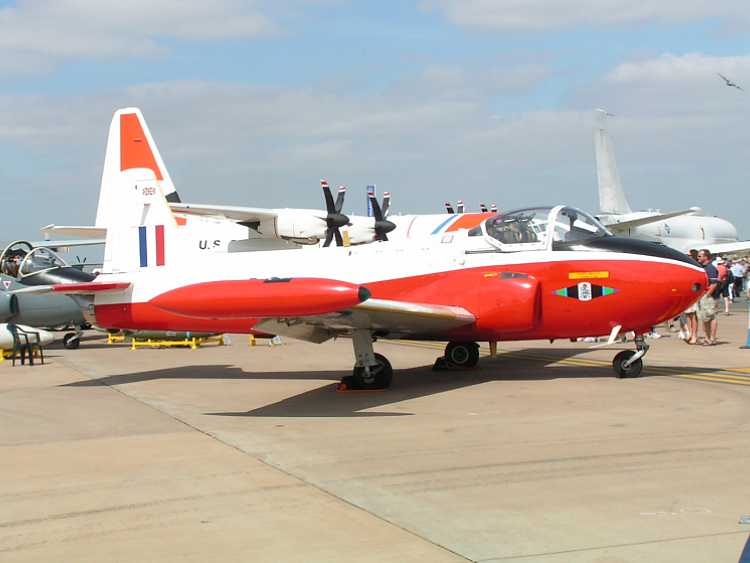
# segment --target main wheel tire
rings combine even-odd
[[[356,389],[384,389],[389,387],[392,381],[393,371],[391,364],[385,356],[375,353],[374,356],[377,363],[375,366],[370,366],[369,375],[364,367],[355,367],[352,374],[353,382]]]
[[[621,378],[638,377],[642,371],[643,365],[642,359],[640,358],[626,367],[624,363],[637,353],[631,350],[626,350],[618,353],[613,360],[613,368],[617,377]]]
[[[445,360],[450,364],[456,367],[467,368],[471,368],[477,365],[479,358],[479,345],[474,342],[450,342],[446,347],[444,354]]]
[[[64,348],[70,350],[78,349],[80,345],[80,338],[78,334],[74,333],[69,333],[64,336],[63,341]]]

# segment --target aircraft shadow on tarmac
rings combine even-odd
[[[408,416],[414,414],[406,411],[369,412],[368,409],[392,405],[405,401],[485,383],[507,380],[540,381],[564,378],[575,379],[614,378],[612,368],[604,362],[600,364],[550,365],[585,352],[585,349],[547,349],[522,350],[501,354],[495,358],[483,358],[476,369],[435,372],[428,366],[397,370],[394,376],[394,383],[389,389],[378,391],[358,391],[337,393],[335,385],[349,371],[275,372],[248,372],[239,367],[227,365],[198,365],[117,375],[63,384],[67,387],[113,386],[159,379],[202,379],[264,381],[290,381],[331,380],[331,383],[249,411],[227,412],[206,412],[211,416],[250,417],[355,417]],[[641,378],[667,376],[674,374],[709,373],[722,371],[717,368],[689,368],[682,366],[659,366],[658,371],[652,373],[646,366]]]

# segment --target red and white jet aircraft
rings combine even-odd
[[[607,334],[614,340],[619,332],[635,331],[637,350],[619,352],[613,363],[618,376],[639,375],[647,347],[642,337],[654,325],[677,315],[703,295],[708,281],[702,268],[686,256],[663,245],[612,236],[595,218],[580,210],[563,206],[521,210],[491,216],[472,230],[460,230],[448,237],[424,237],[418,240],[321,249],[206,254],[197,262],[164,198],[163,187],[151,168],[129,168],[122,162],[117,180],[123,194],[120,223],[135,226],[108,228],[103,271],[94,282],[51,285],[46,289],[78,296],[96,324],[113,328],[221,332],[262,331],[320,343],[339,335],[353,338],[355,364],[349,385],[361,388],[381,388],[390,385],[393,369],[386,358],[372,350],[375,339],[449,340],[443,360],[457,366],[474,366],[479,356],[476,342],[568,338]]]

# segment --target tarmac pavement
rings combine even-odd
[[[48,365],[20,368],[0,363],[0,561],[349,561],[674,562],[737,561],[750,531],[738,518],[750,512],[750,495],[744,477],[750,456],[750,351],[737,348],[746,338],[747,316],[739,306],[732,316],[720,318],[719,347],[689,346],[673,337],[652,341],[643,378],[616,380],[609,364],[616,351],[631,345],[592,350],[589,343],[534,342],[501,344],[497,358],[483,358],[477,370],[433,373],[430,369],[441,344],[377,342],[376,349],[390,359],[396,370],[393,387],[387,391],[336,393],[335,382],[351,370],[352,354],[349,340],[315,345],[287,340],[282,346],[248,346],[246,337],[234,336],[232,346],[134,351],[96,339],[85,341],[79,351],[50,350]]]

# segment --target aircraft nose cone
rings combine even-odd
[[[708,278],[704,271],[685,266],[687,267],[680,267],[681,272],[675,272],[674,283],[671,284],[671,302],[673,306],[668,313],[669,318],[674,318],[680,314],[703,296],[708,285]]]

